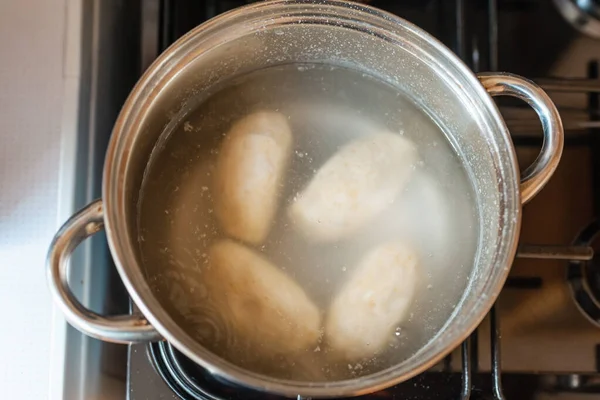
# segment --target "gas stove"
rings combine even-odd
[[[600,249],[600,222],[594,219],[600,212],[600,40],[590,31],[598,22],[594,1],[550,0],[373,0],[368,3],[409,20],[434,35],[460,56],[473,71],[508,71],[531,78],[548,91],[561,112],[565,128],[565,147],[561,163],[552,180],[536,198],[524,207],[520,249],[507,283],[492,311],[469,339],[431,370],[405,383],[361,399],[591,399],[600,397],[600,257],[593,259],[593,248]],[[124,347],[90,341],[90,347],[102,346],[102,353],[113,361],[94,367],[102,370],[111,365],[106,382],[118,381],[114,392],[131,400],[150,399],[176,399],[245,400],[278,398],[228,385],[217,380],[165,342],[129,346],[126,371]],[[144,0],[139,7],[128,6],[134,28],[127,31],[142,32],[135,40],[124,34],[124,42],[135,44],[140,50],[134,63],[139,73],[162,51],[186,32],[215,15],[245,4],[243,0]],[[520,164],[524,169],[537,155],[542,142],[541,127],[535,113],[522,103],[513,99],[499,99],[498,103],[513,137]],[[126,306],[126,299],[113,271],[107,275],[113,283],[102,287],[110,292],[114,313]],[[106,24],[120,24],[125,20],[103,17]],[[584,13],[587,20],[573,17],[573,9]],[[98,139],[94,152],[99,153],[106,143]],[[127,83],[134,82],[135,72],[129,68]],[[120,45],[120,52],[127,53],[125,46]],[[117,110],[108,110],[112,118]]]

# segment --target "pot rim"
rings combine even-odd
[[[401,18],[372,7],[340,0],[307,1],[297,0],[273,0],[245,6],[220,15],[194,29],[170,46],[144,73],[127,99],[115,124],[106,155],[102,187],[105,210],[104,218],[109,246],[122,280],[135,304],[161,335],[185,355],[209,371],[232,382],[260,390],[291,397],[302,396],[326,398],[362,395],[386,388],[420,374],[438,362],[469,336],[477,327],[491,308],[505,281],[516,250],[521,220],[521,203],[519,199],[519,169],[510,136],[497,107],[477,78],[459,58],[430,34]],[[302,17],[285,12],[294,7],[305,7],[325,16],[333,14],[346,16],[363,25],[365,21],[391,36],[401,37],[403,31],[410,33],[434,48],[471,86],[464,90],[477,97],[481,108],[486,109],[489,114],[490,128],[500,131],[503,143],[498,143],[506,148],[505,156],[495,155],[498,162],[511,179],[497,184],[507,195],[500,216],[511,215],[512,221],[502,223],[502,240],[497,243],[497,251],[490,269],[500,268],[491,285],[492,293],[480,299],[466,317],[469,321],[467,329],[454,329],[446,323],[432,342],[443,333],[443,345],[436,348],[426,346],[406,361],[374,374],[347,380],[328,382],[302,382],[272,378],[239,367],[207,350],[184,332],[160,305],[146,282],[133,250],[126,217],[126,200],[124,184],[133,136],[152,97],[161,81],[174,78],[173,67],[186,62],[186,50],[191,50],[197,37],[213,35],[228,27],[248,21],[250,17],[261,18],[268,14],[285,15],[287,20]],[[460,308],[460,303],[448,321],[452,321]],[[250,31],[250,23],[241,28]]]

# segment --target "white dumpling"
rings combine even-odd
[[[325,325],[325,332],[327,343],[336,353],[349,360],[373,357],[389,342],[396,327],[405,319],[415,291],[418,279],[418,256],[412,248],[401,242],[389,242],[373,249],[363,258],[348,280],[334,299],[328,312]]]
[[[254,251],[231,240],[226,239],[218,242],[212,246],[209,252],[209,265],[203,278],[210,292],[210,299],[215,305],[221,319],[225,320],[237,340],[244,342],[244,348],[250,347],[254,353],[266,355],[287,355],[315,348],[321,336],[321,316],[318,309],[301,287],[283,272]]]
[[[223,230],[229,235],[252,244],[259,244],[267,237],[269,228],[277,209],[278,188],[291,151],[292,135],[287,119],[283,114],[275,112],[257,112],[247,116],[235,123],[227,134],[219,154],[215,178],[215,212]]]
[[[317,241],[332,241],[352,234],[391,204],[410,177],[417,159],[417,153],[413,144],[399,135],[387,132],[365,136],[346,145],[322,166],[302,193],[297,196],[288,211],[290,219],[308,237]]]

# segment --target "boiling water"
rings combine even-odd
[[[452,313],[465,289],[473,263],[478,235],[476,206],[467,174],[440,127],[397,88],[365,74],[344,68],[310,64],[281,66],[253,72],[228,81],[198,100],[168,126],[154,150],[147,168],[140,194],[138,226],[140,249],[145,270],[154,293],[175,320],[193,337],[209,349],[238,365],[276,377],[303,380],[346,379],[372,373],[408,359],[435,336]],[[389,343],[384,350],[365,359],[349,361],[331,356],[325,339],[295,356],[256,357],[256,349],[269,343],[236,346],[245,338],[230,338],[237,335],[210,304],[202,274],[209,264],[209,247],[225,236],[214,213],[213,179],[221,142],[233,123],[252,112],[265,110],[279,112],[287,117],[293,136],[293,148],[278,193],[278,209],[267,239],[258,246],[250,246],[296,281],[325,315],[336,293],[353,272],[358,260],[381,241],[401,239],[412,246],[419,256],[420,279],[406,319],[390,333]],[[415,144],[420,160],[409,167],[414,170],[409,182],[392,204],[355,234],[340,240],[318,244],[302,235],[287,216],[286,210],[323,164],[345,144],[364,134],[364,127],[374,125],[403,136]]]

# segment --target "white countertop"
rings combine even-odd
[[[64,221],[72,211],[72,184],[74,169],[75,134],[79,83],[80,0],[2,0],[0,5],[0,137],[0,303],[3,307],[0,354],[0,392],[3,398],[62,399],[62,381],[65,323],[60,314],[55,313],[47,287],[44,264],[47,247],[60,222]]]

